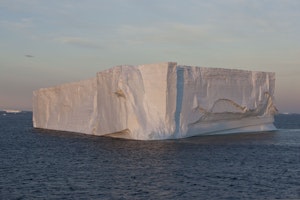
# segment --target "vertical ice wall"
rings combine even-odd
[[[174,132],[174,115],[176,104],[176,63],[163,63],[161,64],[156,64],[133,66],[120,66],[112,68],[97,74],[98,88],[98,109],[97,132],[102,134],[115,133],[110,136],[140,139],[159,138],[168,138],[170,133]]]
[[[143,140],[180,138],[204,134],[214,134],[250,131],[270,130],[274,129],[273,122],[273,116],[276,111],[273,101],[275,82],[275,73],[256,72],[241,70],[184,66],[177,66],[177,63],[170,62],[158,64],[131,66],[122,65],[97,73],[96,78],[78,82],[66,84],[50,88],[41,89],[34,92],[33,101],[33,119],[34,127],[41,128],[77,132],[98,135],[106,135],[114,137],[127,138]]]
[[[182,99],[180,103],[181,105],[180,131],[178,131],[178,137],[185,137],[190,135],[194,135],[200,132],[207,133],[237,129],[241,132],[243,127],[253,127],[249,130],[255,131],[273,128],[273,116],[276,110],[273,104],[273,98],[275,83],[275,74],[268,72],[257,72],[241,70],[216,68],[195,67],[187,66],[178,66],[178,76],[182,77],[183,86],[181,95]]]
[[[97,114],[97,110],[96,81],[96,77],[91,79],[73,83],[64,84],[59,86],[48,88],[44,88],[33,92],[33,123],[34,127],[39,128],[85,133],[88,134],[94,134],[96,130],[94,127]]]

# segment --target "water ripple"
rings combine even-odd
[[[37,130],[32,128],[31,113],[20,113],[22,114],[0,116],[0,156],[1,160],[0,171],[0,199],[277,199],[300,199],[300,131],[288,129],[265,133],[197,137],[179,140],[155,141],[137,141],[88,136],[72,133]]]

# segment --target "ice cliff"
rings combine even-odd
[[[176,65],[177,63],[171,62],[167,63],[133,66],[121,65],[97,73],[96,78],[49,88],[44,88],[33,92],[33,121],[34,127],[38,128],[67,131],[96,135],[104,135],[114,137],[143,140],[154,140],[183,138],[197,135],[265,131],[274,130],[273,122],[276,109],[273,103],[273,98],[275,82],[275,74],[270,72],[258,72],[230,69],[197,67]]]

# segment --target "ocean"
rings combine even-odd
[[[0,199],[161,199],[300,199],[300,115],[294,114],[285,115],[280,114],[275,117],[275,124],[278,130],[273,132],[267,132],[211,136],[202,136],[176,140],[154,141],[138,141],[91,136],[73,133],[32,129],[32,112],[24,112],[16,114],[5,114],[0,112]]]

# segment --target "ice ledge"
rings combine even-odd
[[[117,66],[97,73],[96,78],[78,82],[65,84],[50,88],[45,88],[35,91],[33,97],[33,117],[34,127],[38,128],[68,131],[122,138],[144,140],[174,139],[200,135],[274,130],[273,117],[277,110],[274,104],[274,98],[275,74],[270,72],[255,72],[243,70],[186,66],[178,65],[174,62],[134,66],[126,65]]]

